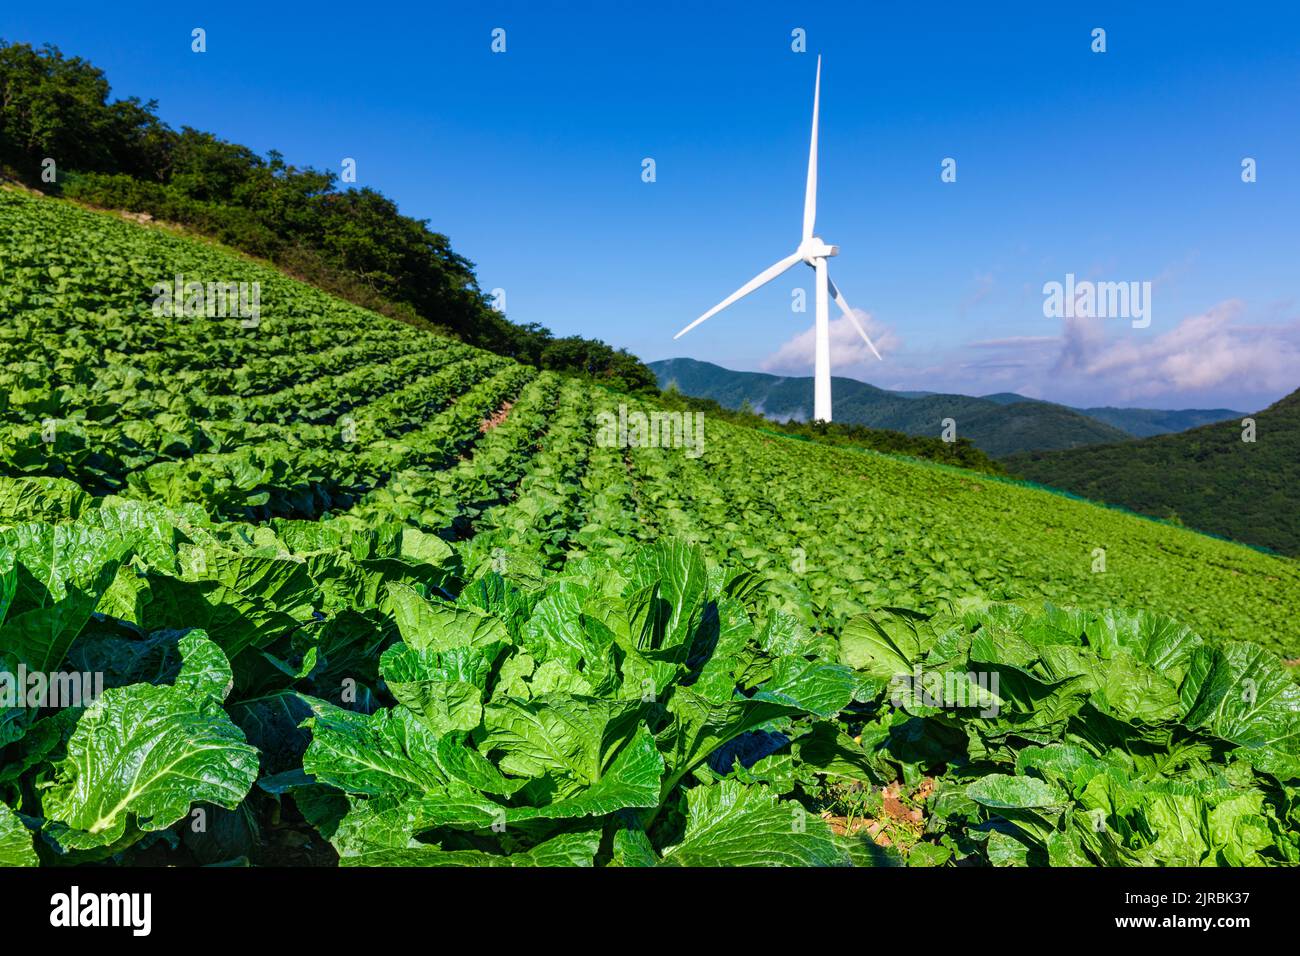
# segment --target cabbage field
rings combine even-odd
[[[1295,561],[970,471],[802,441],[708,420],[702,454],[600,441],[599,416],[654,408],[654,402],[537,369],[371,314],[204,241],[0,189],[0,676],[0,764],[0,864],[135,863],[393,865],[1244,865],[1300,863],[1300,690],[1286,661],[1300,656],[1300,566]],[[259,319],[159,314],[155,286],[188,281],[260,283]],[[76,706],[33,705],[14,675],[98,675],[103,691]]]

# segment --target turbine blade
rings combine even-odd
[[[674,339],[679,338],[744,296],[773,280],[801,260],[799,253],[795,252],[763,271],[717,305],[705,313],[675,335]]]
[[[803,238],[806,239],[812,236],[815,224],[816,205],[817,168],[819,99],[820,93],[820,72],[821,58],[819,54],[817,63],[812,126],[803,221]]]
[[[829,290],[841,310],[850,320],[877,359],[884,361],[874,345],[857,317],[833,281],[828,278]]]

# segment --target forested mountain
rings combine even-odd
[[[1159,517],[1174,518],[1193,528],[1292,555],[1300,554],[1300,392],[1294,392],[1253,416],[1254,441],[1242,440],[1251,437],[1249,427],[1236,420],[1120,444],[1012,456],[1003,462],[1015,474],[1088,497]]]
[[[1131,437],[1125,432],[1066,407],[1027,399],[1010,404],[962,395],[925,393],[911,397],[841,376],[832,379],[834,421],[931,437],[941,437],[945,418],[954,420],[957,437],[967,439],[993,458],[1031,449],[1060,449],[1095,443],[1120,441]],[[748,407],[774,420],[807,420],[811,409],[814,379],[729,370],[715,364],[684,358],[649,363],[662,388],[674,383],[685,394],[712,399],[729,408]]]

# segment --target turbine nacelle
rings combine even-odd
[[[811,236],[803,239],[795,253],[810,266],[815,266],[815,260],[831,257],[838,255],[839,246],[828,244],[818,237]]]

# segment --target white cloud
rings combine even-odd
[[[1134,329],[1124,320],[1066,319],[1056,335],[1022,335],[972,341],[938,353],[912,356],[898,350],[900,340],[888,329],[868,318],[868,330],[889,361],[877,363],[845,319],[832,322],[832,371],[846,374],[890,388],[958,392],[975,395],[1007,391],[1080,406],[1111,404],[1169,407],[1235,407],[1247,412],[1259,409],[1300,386],[1300,319],[1290,318],[1267,325],[1248,322],[1246,306],[1238,300],[1228,300],[1182,320],[1163,334]],[[810,328],[789,341],[762,363],[764,369],[808,376],[812,368],[813,332]]]
[[[847,367],[869,362],[875,365],[879,363],[848,318],[842,316],[829,322],[832,374],[846,374]],[[815,326],[811,326],[787,341],[759,364],[762,371],[780,374],[811,375],[814,366]],[[893,331],[864,310],[853,310],[883,358],[901,347],[901,340]]]
[[[1111,389],[1119,401],[1184,393],[1202,393],[1229,388],[1243,392],[1268,393],[1289,392],[1300,384],[1300,320],[1270,327],[1244,324],[1245,305],[1237,299],[1219,303],[1205,312],[1185,318],[1172,330],[1156,337],[1125,336],[1108,342],[1094,329],[1084,329],[1074,336],[1068,331],[1060,365]]]

